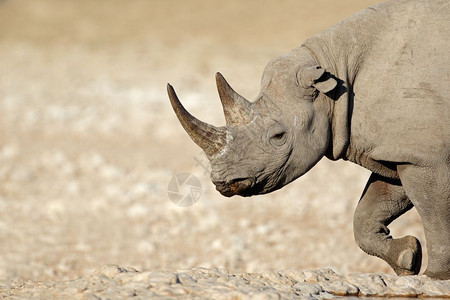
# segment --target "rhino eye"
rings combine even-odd
[[[284,137],[285,133],[286,132],[281,132],[276,134],[271,138],[278,140],[282,139]]]
[[[280,131],[282,132],[278,132],[271,137],[270,139],[270,143],[274,146],[278,147],[283,145],[286,141],[286,132],[284,131]]]

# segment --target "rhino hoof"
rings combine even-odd
[[[391,247],[389,251],[389,255],[394,263],[389,263],[396,273],[396,274],[400,276],[411,275],[415,275],[419,273],[421,265],[422,258],[421,247],[420,243],[415,237],[411,236],[407,236],[402,238],[393,240]]]
[[[410,270],[414,267],[415,255],[414,251],[409,249],[407,250],[403,250],[400,254],[398,259],[397,264],[400,268]]]

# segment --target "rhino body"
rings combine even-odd
[[[388,224],[413,207],[417,208],[423,222],[429,260],[425,274],[433,278],[450,279],[450,0],[396,0],[369,7],[312,38],[287,54],[270,62],[264,71],[260,93],[254,102],[247,101],[234,91],[220,74],[216,75],[217,84],[225,115],[227,126],[217,127],[203,123],[192,116],[183,108],[171,86],[168,90],[172,105],[180,121],[193,140],[203,149],[210,159],[212,168],[211,178],[218,191],[227,196],[239,195],[248,196],[267,193],[280,188],[307,172],[324,156],[332,160],[344,159],[363,166],[372,172],[354,215],[354,231],[356,243],[367,253],[382,258],[400,275],[418,274],[421,264],[421,245],[413,235],[395,239],[389,235]]]

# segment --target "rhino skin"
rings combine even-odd
[[[342,159],[351,161],[368,169],[372,172],[354,214],[354,235],[357,243],[364,252],[382,258],[400,275],[418,274],[421,266],[421,246],[417,238],[410,236],[395,238],[389,235],[388,225],[414,206],[422,218],[426,238],[429,261],[424,274],[436,279],[450,279],[450,0],[395,0],[373,6],[361,11],[306,41],[286,55],[271,61],[263,73],[261,92],[253,102],[248,101],[234,91],[220,74],[215,75],[227,125],[218,127],[201,122],[187,112],[181,104],[172,86],[168,85],[169,98],[179,120],[189,135],[206,153],[211,163],[211,178],[218,191],[228,197],[235,195],[249,196],[271,192],[284,186],[307,172],[324,156],[332,160]]]

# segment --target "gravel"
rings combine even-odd
[[[89,276],[75,280],[59,282],[0,282],[0,296],[12,299],[22,298],[33,299],[53,298],[92,299],[119,299],[131,297],[135,299],[163,298],[204,299],[329,299],[342,296],[369,297],[415,298],[419,297],[450,298],[450,281],[433,280],[425,276],[411,276],[399,277],[394,275],[380,274],[358,274],[340,275],[329,269],[301,271],[274,271],[259,273],[234,273],[220,268],[194,268],[175,271],[150,271],[140,272],[132,268],[126,268],[115,265],[106,265]]]

